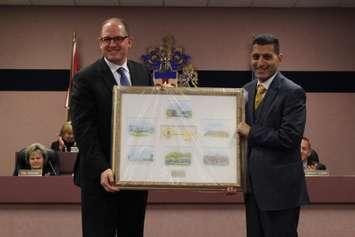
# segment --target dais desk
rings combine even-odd
[[[4,176],[0,177],[0,204],[48,204],[52,203],[61,204],[76,204],[80,203],[80,189],[73,184],[73,177],[69,175],[65,176],[24,177]],[[344,203],[348,204],[355,203],[355,176],[318,176],[316,177],[306,177],[310,198],[312,204],[339,204]],[[149,204],[239,204],[243,203],[243,194],[239,192],[235,195],[230,195],[226,196],[223,192],[210,191],[200,192],[182,190],[174,191],[158,191],[154,190],[149,192]]]

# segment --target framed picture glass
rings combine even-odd
[[[243,189],[244,185],[244,146],[243,142],[236,133],[237,126],[244,118],[244,99],[242,89],[208,88],[168,88],[160,89],[153,87],[114,87],[113,95],[112,136],[112,166],[115,177],[115,183],[122,188],[133,189],[191,189],[198,190],[221,189],[231,186]]]

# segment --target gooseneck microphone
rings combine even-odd
[[[57,176],[57,174],[53,166],[51,161],[50,160],[49,158],[48,160],[48,164],[49,162],[50,167],[53,172],[54,175]]]

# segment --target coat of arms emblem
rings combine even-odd
[[[175,47],[175,39],[173,35],[168,35],[162,38],[163,44],[159,47],[151,47],[147,49],[147,54],[142,55],[143,62],[149,69],[153,71],[153,78],[156,85],[161,85],[164,83],[168,83],[174,86],[191,87],[197,87],[198,79],[198,75],[190,61],[191,59],[190,55],[185,54],[183,48]]]

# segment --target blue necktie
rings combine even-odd
[[[117,71],[120,75],[120,85],[123,86],[130,86],[129,80],[128,79],[124,72],[125,69],[122,67],[120,67]]]

